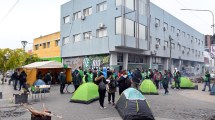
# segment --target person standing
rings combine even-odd
[[[90,70],[86,73],[85,78],[86,80],[84,81],[89,82],[93,82],[93,76],[92,69],[88,69]]]
[[[20,88],[24,88],[28,91],[26,84],[27,80],[27,75],[24,70],[20,73],[19,80],[20,80],[20,84],[19,91],[22,89]]]
[[[209,71],[206,71],[204,78],[204,89],[203,87],[202,91],[205,91],[207,85],[209,87],[209,91],[211,91],[210,80],[210,76],[211,78]]]
[[[16,69],[12,76],[12,77],[14,80],[14,90],[17,90],[17,85],[19,78],[19,76],[18,69]]]
[[[63,92],[65,87],[66,81],[66,75],[64,70],[62,73],[61,71],[58,77],[60,84],[60,93],[63,94],[65,93]]]
[[[159,82],[160,82],[162,78],[161,75],[158,70],[155,70],[154,78],[153,78],[157,89],[159,89]]]
[[[99,97],[100,109],[104,109],[107,107],[104,107],[104,102],[106,91],[106,84],[108,84],[108,83],[105,78],[102,72],[100,70],[98,73],[98,77],[95,78],[95,80],[98,86]]]
[[[168,94],[169,93],[168,88],[169,79],[167,70],[164,70],[164,73],[162,77],[162,81],[163,87],[165,91],[164,95],[165,94]]]
[[[51,85],[52,77],[51,78],[51,73],[49,72],[47,72],[44,78],[45,83],[49,85]]]
[[[108,79],[110,82],[108,84],[109,89],[108,90],[108,100],[110,105],[111,103],[111,97],[112,99],[112,105],[115,105],[115,96],[116,88],[117,84],[115,78],[114,80],[113,74],[111,71],[108,75]]]
[[[140,70],[138,68],[133,72],[132,77],[132,87],[138,90],[139,90],[139,86],[142,79],[142,75]]]
[[[175,87],[176,89],[180,89],[180,81],[181,83],[180,78],[181,80],[181,75],[179,71],[176,72],[175,81]]]
[[[79,71],[77,69],[73,71],[75,72],[72,73],[73,80],[73,84],[75,88],[75,92],[82,83],[82,78]]]

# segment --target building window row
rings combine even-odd
[[[124,25],[125,29],[125,35],[133,37],[139,37],[141,39],[146,39],[146,31],[147,27],[141,24],[139,24],[138,23],[129,19],[126,19],[125,17],[125,27]],[[115,21],[115,27],[116,25],[115,31],[117,35],[120,34],[120,35],[123,34],[122,31],[122,17],[117,17]],[[138,30],[135,28],[140,28]],[[137,26],[139,25],[139,27]]]
[[[176,35],[179,36],[181,35],[186,38],[189,39],[191,38],[191,43],[193,43],[194,36],[189,35],[191,34],[186,34],[185,31],[181,31],[180,29],[177,29]],[[156,18],[155,19],[155,27],[157,27],[161,26],[160,21],[160,19]],[[163,29],[164,31],[168,30],[168,25],[165,21],[163,24]],[[202,44],[203,46],[204,42],[202,41],[200,41],[200,39],[195,38],[195,42],[199,44],[199,45]],[[175,27],[173,26],[171,26],[171,32],[174,33],[175,33]]]
[[[45,42],[43,43],[34,45],[34,49],[37,50],[39,50],[40,46],[44,49],[49,48],[50,48],[50,46],[51,42]],[[55,46],[59,46],[59,41],[61,40],[55,40]]]
[[[100,38],[108,36],[107,35],[107,28],[100,28],[102,29],[97,29],[96,32],[96,37]],[[91,40],[93,38],[92,31],[87,31],[89,32],[84,32],[83,35],[83,40]],[[82,40],[82,38],[81,33],[80,33],[73,35],[73,40],[74,42],[78,42]],[[69,42],[73,42],[68,38],[70,37],[64,37],[62,40],[62,45],[65,45],[69,43]]]
[[[73,20],[83,19],[87,16],[91,15],[92,13],[92,7],[88,7],[90,8],[87,8],[83,10],[83,15],[81,11],[76,11],[78,12],[73,13]],[[107,9],[107,2],[106,1],[98,4],[97,3],[97,8],[96,6],[97,12],[99,12],[103,11]],[[70,16],[69,15],[64,17],[63,16],[64,24],[71,22],[70,21]]]

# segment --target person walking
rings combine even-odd
[[[142,75],[140,70],[138,68],[133,72],[132,77],[132,87],[138,90],[139,90],[140,83],[142,79]]]
[[[175,87],[176,89],[180,89],[180,84],[181,80],[179,79],[181,79],[181,75],[179,71],[176,72],[175,81]]]
[[[202,91],[205,91],[207,85],[209,87],[209,91],[211,91],[210,80],[210,76],[211,78],[209,71],[206,71],[204,78],[204,89],[203,87]]]
[[[75,92],[82,83],[82,78],[79,71],[77,69],[73,71],[75,72],[72,73],[73,80],[73,84],[75,88]]]
[[[123,71],[121,75],[118,79],[117,81],[118,83],[119,90],[119,94],[120,96],[122,92],[129,87],[129,84],[128,84],[130,80],[129,79],[126,71]]]
[[[100,109],[104,109],[107,107],[104,107],[104,102],[106,91],[106,84],[108,84],[108,83],[105,78],[102,72],[100,70],[98,73],[98,77],[95,78],[95,80],[98,86],[99,97]]]
[[[165,95],[169,93],[168,88],[169,79],[168,72],[167,70],[164,70],[164,73],[162,77],[162,81],[163,87],[165,91],[164,95],[165,93]]]
[[[60,73],[58,77],[60,84],[60,93],[63,94],[65,93],[63,92],[65,87],[66,81],[66,76],[65,71],[64,71],[60,72]]]
[[[108,79],[106,80],[109,80],[108,87],[109,88],[108,91],[108,101],[110,105],[111,103],[111,97],[112,99],[112,105],[115,105],[115,96],[116,88],[117,84],[115,78],[114,80],[113,74],[111,71],[108,75]]]
[[[20,92],[21,88],[23,88],[27,91],[28,91],[27,84],[26,86],[27,79],[27,75],[24,70],[20,73],[19,79],[20,81],[20,85],[19,90]]]
[[[162,77],[158,70],[155,70],[154,78],[153,79],[155,83],[157,89],[159,89],[159,82],[161,81]]]

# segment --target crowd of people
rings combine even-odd
[[[172,83],[174,79],[175,83],[175,87],[176,89],[180,89],[180,79],[181,75],[179,71],[176,69],[173,73],[169,70],[159,71],[155,69],[154,70],[150,69],[141,71],[140,69],[131,70],[125,71],[127,70],[115,71],[117,70],[112,70],[109,68],[103,68],[99,70],[95,68],[96,69],[90,69],[86,71],[83,71],[82,67],[78,67],[80,68],[74,70],[72,74],[73,82],[75,89],[75,90],[84,82],[93,82],[98,85],[99,99],[101,109],[104,109],[104,100],[106,92],[108,93],[108,100],[109,104],[111,104],[115,105],[115,95],[118,86],[118,90],[120,96],[124,90],[130,87],[136,88],[138,90],[141,83],[146,79],[152,80],[154,84],[155,84],[157,89],[164,89],[165,91],[164,93],[165,95],[169,93],[168,89],[168,85]]]

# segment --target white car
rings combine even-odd
[[[211,72],[210,77],[214,79],[215,77],[215,73],[212,73]]]
[[[13,73],[13,72],[14,71],[10,70],[6,72],[6,77],[11,77]]]

